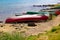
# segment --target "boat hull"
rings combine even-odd
[[[46,16],[41,16],[39,17],[35,16],[37,17],[33,17],[23,18],[10,18],[6,19],[5,23],[9,23],[20,22],[25,22],[36,21],[47,20],[49,18]]]

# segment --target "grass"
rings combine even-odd
[[[37,40],[37,36],[35,35],[30,35],[30,36],[25,39],[27,40]]]
[[[17,32],[15,33],[10,34],[10,33],[3,32],[1,33],[0,34],[0,40],[35,40],[39,39],[40,35],[41,34],[35,35],[31,35],[27,37],[22,34]],[[42,35],[43,35],[43,34],[42,33]]]
[[[55,26],[55,28],[54,26],[50,32],[48,32],[49,34],[48,35],[48,39],[51,40],[60,40],[60,26]]]
[[[49,31],[45,34],[41,34],[43,33],[36,35],[32,35],[26,38],[28,39],[25,40],[60,40],[60,25],[56,26],[55,26]]]
[[[22,34],[26,31],[23,31],[19,33],[20,32],[11,33],[1,32],[0,35],[0,40],[56,40],[60,40],[60,25],[56,26],[54,26],[51,30],[46,32],[47,33],[40,33],[37,35],[33,35],[27,36],[27,37]],[[47,39],[47,38],[48,38],[49,39]]]
[[[20,33],[15,33],[9,34],[11,33],[7,33],[3,32],[5,33],[0,33],[0,40],[25,40],[25,36],[24,38]]]

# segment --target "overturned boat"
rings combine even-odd
[[[44,15],[35,14],[33,15],[24,15],[11,17],[6,19],[5,23],[12,23],[19,22],[17,23],[22,22],[29,22],[36,21],[47,20],[48,18],[48,16]]]

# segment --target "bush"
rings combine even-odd
[[[53,32],[54,32],[58,29],[56,28],[54,28],[50,31]]]

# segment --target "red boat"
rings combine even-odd
[[[44,15],[41,15],[35,14],[33,15],[27,15],[17,16],[11,17],[6,19],[5,23],[10,23],[19,22],[23,22],[34,21],[46,20],[48,19],[48,16]]]
[[[55,12],[57,16],[58,15],[60,14],[60,10],[56,10]]]

